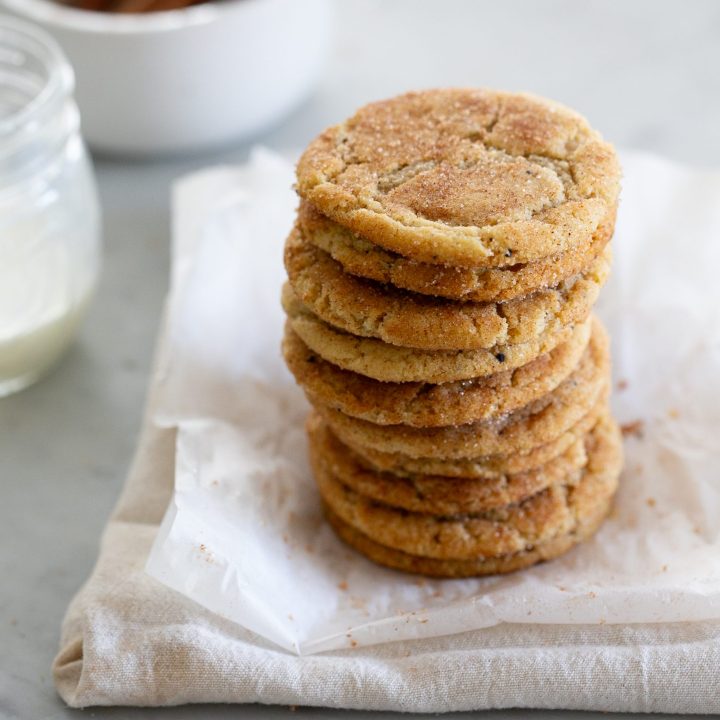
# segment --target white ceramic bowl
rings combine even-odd
[[[0,0],[5,9],[45,28],[59,41],[74,67],[77,79],[76,97],[82,114],[83,133],[91,146],[105,152],[138,155],[172,153],[196,150],[252,135],[289,112],[309,92],[322,70],[329,38],[330,9],[328,0],[219,0],[180,10],[134,15],[118,15],[78,10],[47,0]]]

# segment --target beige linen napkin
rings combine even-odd
[[[236,624],[225,620],[153,579],[145,571],[146,561],[173,493],[176,431],[154,424],[167,356],[165,333],[160,340],[158,371],[153,379],[141,442],[124,490],[104,534],[97,566],[72,603],[63,624],[61,649],[54,665],[55,682],[62,697],[72,706],[111,705],[168,705],[192,702],[269,703],[426,712],[514,707],[559,708],[591,710],[720,713],[720,621],[706,621],[623,625],[505,624],[460,634],[339,650],[302,657],[283,650]],[[714,191],[703,202],[717,199]]]
[[[667,625],[583,626],[503,625],[471,633],[300,657],[278,649],[233,623],[225,621],[149,577],[142,569],[173,489],[174,432],[146,426],[126,487],[104,535],[98,563],[90,579],[71,604],[63,626],[61,650],[54,664],[55,683],[63,699],[72,706],[113,705],[168,705],[197,702],[265,703],[426,712],[514,707],[559,708],[612,711],[719,713],[720,623],[676,623]]]

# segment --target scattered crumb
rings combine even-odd
[[[363,610],[367,615],[367,608],[366,601],[363,597],[359,596],[350,596],[350,603],[353,608]]]
[[[290,612],[287,617],[288,617],[289,620],[293,621],[294,619],[293,615]]]
[[[283,534],[282,539],[285,544],[289,543],[289,538],[287,534]]]
[[[558,590],[560,590],[562,592],[567,592],[567,590],[565,586],[557,586]]]
[[[347,591],[348,589],[348,585],[346,581],[342,581],[336,585],[341,591]]]
[[[350,638],[352,637],[352,633],[348,632],[347,634],[346,632],[346,637]]]
[[[663,572],[667,572],[668,568],[668,566],[669,565],[666,564],[662,565],[661,570]]]
[[[652,508],[656,506],[656,500],[652,497],[648,497],[646,500],[646,504],[650,507]]]
[[[702,529],[697,525],[693,527],[693,531],[694,533],[699,535],[702,533]]]
[[[606,619],[604,618],[600,618],[599,620],[599,624],[602,625],[606,624]]]
[[[313,546],[309,543],[305,545],[305,551],[309,554],[313,554],[315,550]]]
[[[296,712],[297,710],[297,706],[295,705],[290,705],[287,709],[291,712]]]
[[[668,411],[668,416],[672,419],[677,419],[680,417],[680,413],[678,409],[676,408],[670,408]]]
[[[208,550],[205,544],[200,544],[199,547],[200,552],[205,554],[204,558],[207,563],[212,564],[214,560],[213,554]]]
[[[425,624],[429,622],[429,620],[430,619],[426,618],[419,621],[420,624]]]
[[[526,614],[528,615],[526,616],[530,616],[532,615],[532,611],[530,610],[528,610]]]
[[[596,593],[592,591],[591,591],[587,593],[588,597],[592,599],[596,598]]]
[[[641,439],[644,433],[644,427],[645,423],[641,420],[637,420],[621,425],[621,430],[624,437],[631,436]]]
[[[426,581],[424,578],[420,578],[416,580],[415,580],[414,584],[419,587],[423,587],[426,585]]]
[[[624,379],[621,379],[617,384],[617,390],[622,392],[623,391],[627,389],[628,385],[628,381]]]
[[[358,644],[356,640],[352,639],[350,644],[352,648],[357,647]]]

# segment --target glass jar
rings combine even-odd
[[[0,397],[27,386],[42,375],[59,359],[74,337],[94,289],[99,272],[100,256],[99,204],[92,168],[80,134],[78,110],[73,98],[74,74],[67,60],[52,38],[29,24],[0,15]]]

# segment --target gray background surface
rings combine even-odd
[[[160,310],[167,283],[169,232],[169,186],[174,177],[209,164],[244,161],[251,142],[190,158],[143,163],[97,158],[97,169],[104,212],[105,270],[99,292],[79,342],[53,374],[32,389],[0,402],[0,718],[60,718],[80,716],[64,707],[53,691],[50,669],[66,604],[93,567],[100,532],[117,496],[135,446]],[[325,126],[350,114],[361,103],[408,89],[441,85],[484,85],[546,94],[581,110],[610,139],[621,146],[646,149],[695,165],[720,166],[720,3],[713,0],[644,1],[510,0],[337,0],[337,27],[333,55],[316,93],[279,126],[254,140],[284,151],[302,146]],[[289,717],[287,709],[251,706],[146,710],[118,709],[84,711],[85,716],[104,718]],[[330,717],[339,711],[300,710],[302,717]],[[527,712],[497,712],[487,717],[522,717]],[[581,714],[544,712],[537,717],[572,717]]]

